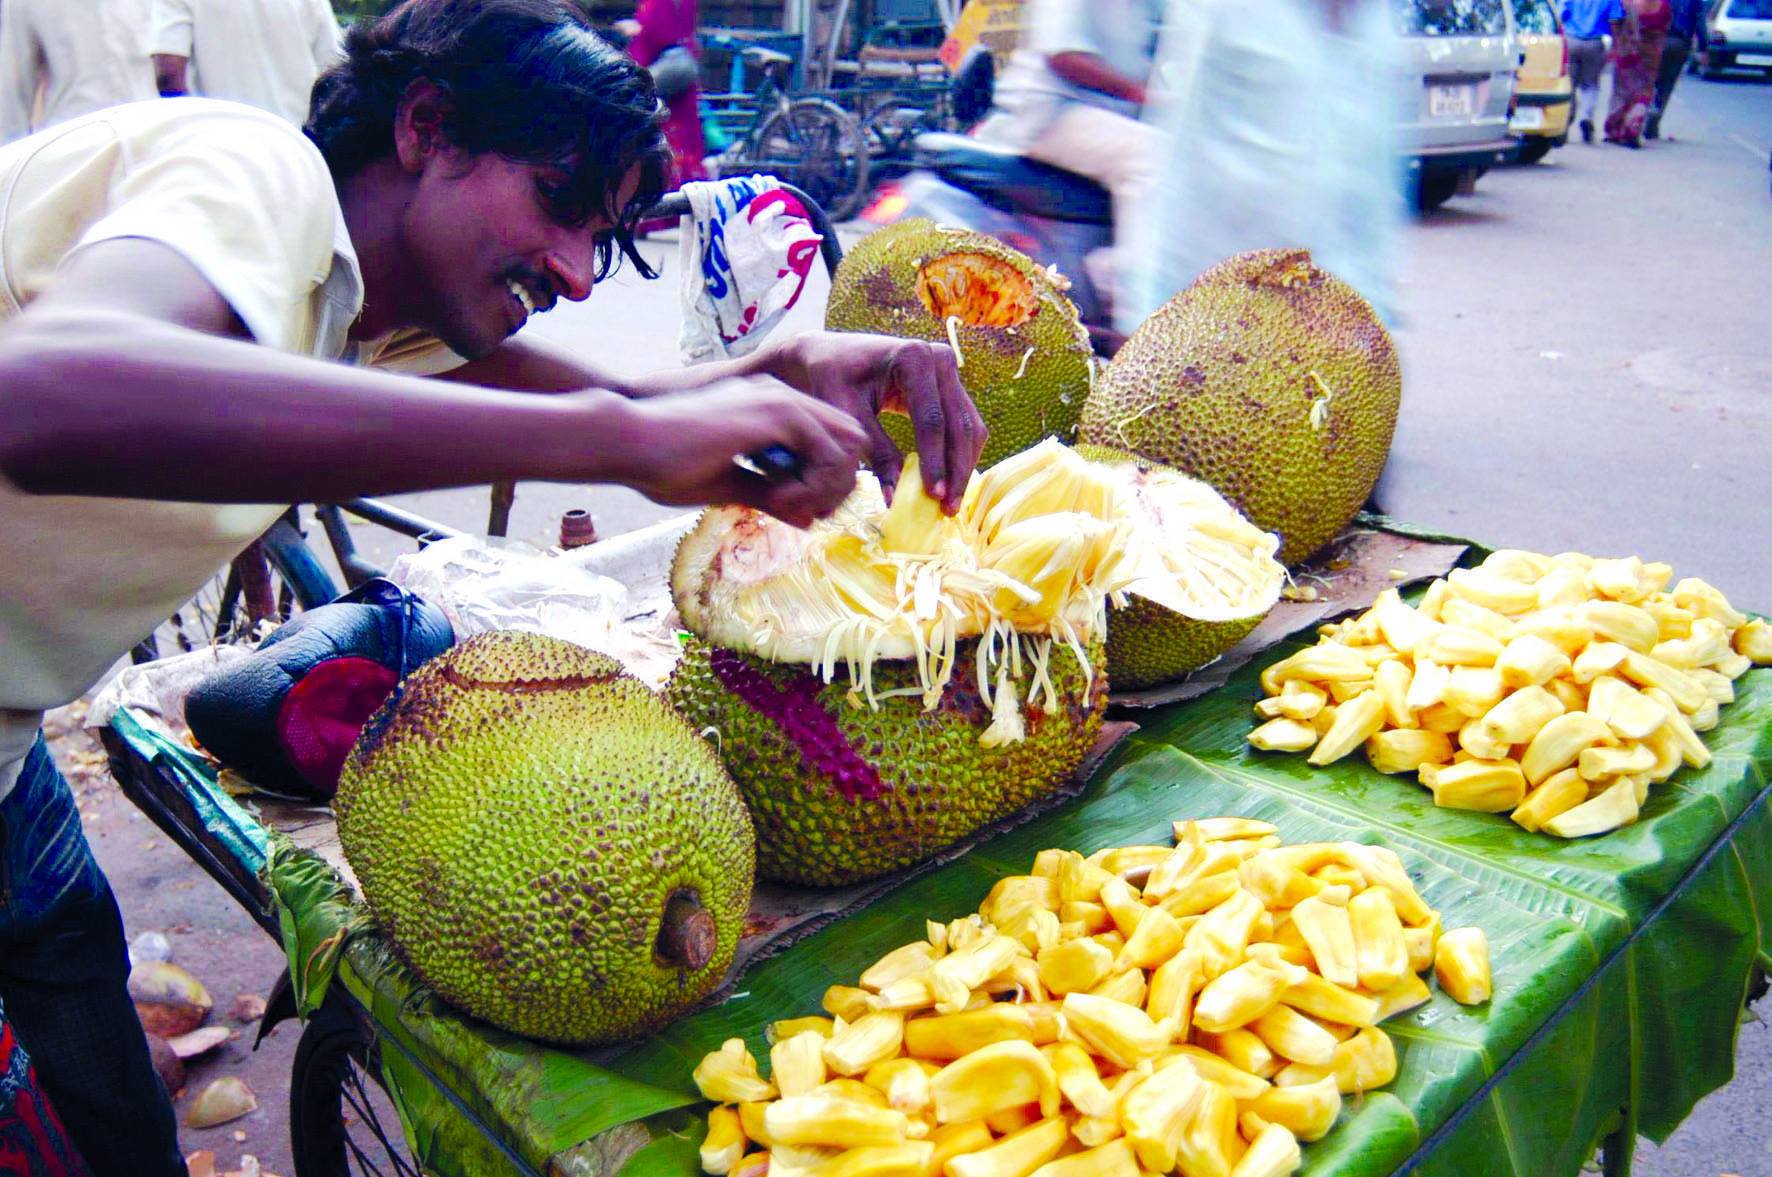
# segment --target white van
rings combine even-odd
[[[1519,141],[1508,131],[1514,100],[1515,71],[1521,63],[1511,6],[1504,0],[1392,0],[1396,31],[1405,43],[1405,56],[1412,66],[1400,81],[1403,87],[1400,135],[1418,206],[1425,210],[1441,205],[1491,167],[1512,161],[1519,153]],[[1768,3],[1772,0],[1729,0],[1734,3]]]

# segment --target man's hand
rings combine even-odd
[[[621,470],[621,480],[654,500],[669,505],[740,503],[758,508],[801,528],[832,513],[853,490],[857,469],[871,439],[850,413],[802,394],[769,377],[725,378],[698,390],[669,393],[629,402],[616,428],[586,443],[625,454],[629,464]],[[801,461],[798,477],[768,479],[740,468],[733,457],[752,454],[777,445],[789,450]]]
[[[951,514],[957,511],[989,431],[961,384],[954,355],[948,346],[867,334],[809,332],[758,356],[758,368],[813,398],[845,412],[865,429],[867,459],[889,499],[902,468],[903,456],[877,419],[882,412],[899,412],[911,418],[925,488]]]

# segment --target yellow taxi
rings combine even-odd
[[[1516,72],[1515,106],[1508,130],[1521,137],[1520,163],[1531,164],[1541,159],[1554,147],[1566,144],[1571,116],[1573,90],[1568,71],[1567,49],[1557,11],[1551,0],[1509,0],[1514,11],[1521,62]]]

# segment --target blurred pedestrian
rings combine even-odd
[[[665,132],[674,160],[674,173],[667,190],[673,190],[685,183],[706,178],[705,141],[700,116],[694,40],[698,19],[698,0],[641,0],[633,19],[618,26],[629,37],[628,52],[638,64],[651,70],[667,112]]]
[[[1135,219],[1150,190],[1161,146],[1155,131],[1138,120],[1146,98],[1162,0],[1032,0],[1027,6],[1024,38],[995,86],[992,112],[976,131],[977,138],[1017,150],[1031,158],[1098,181],[1111,195],[1116,243],[1124,243],[1125,226]],[[1122,249],[1116,249],[1116,273],[1123,273],[1128,262]]]
[[[1353,285],[1385,319],[1395,320],[1393,260],[1403,212],[1396,109],[1399,44],[1391,24],[1391,0],[1169,0],[1158,45],[1146,122],[1161,138],[1152,198],[1140,205],[1126,234],[1127,296],[1115,306],[1115,327],[1128,332],[1210,266],[1238,252],[1269,247],[1306,247],[1320,266]]]
[[[1615,35],[1628,17],[1622,0],[1563,0],[1561,14],[1568,51],[1569,71],[1576,94],[1576,109],[1583,142],[1593,143],[1595,132],[1594,117],[1598,107],[1600,83],[1607,63],[1606,37]]]
[[[1614,37],[1612,55],[1614,70],[1610,109],[1605,125],[1606,141],[1633,148],[1640,148],[1655,93],[1665,36],[1673,18],[1671,0],[1626,0],[1627,18]]]
[[[1655,89],[1655,98],[1645,126],[1644,138],[1659,139],[1661,120],[1678,80],[1688,61],[1695,44],[1702,62],[1709,49],[1709,34],[1705,18],[1707,5],[1706,0],[1672,0],[1672,18],[1664,43]]]
[[[300,126],[306,121],[314,80],[341,57],[341,32],[327,0],[154,0],[148,41],[157,88],[162,95],[198,94],[241,102],[278,115]]]
[[[0,142],[106,107],[154,97],[154,82],[143,45],[148,0],[89,0],[78,4],[65,0],[5,0],[0,5]]]

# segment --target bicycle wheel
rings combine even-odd
[[[295,1177],[346,1177],[393,1174],[403,1177],[421,1177],[421,1171],[406,1151],[397,1113],[380,1085],[377,1043],[346,1004],[331,998],[311,1017],[298,1042],[291,1073],[289,1121]]]
[[[264,624],[282,624],[298,609],[314,608],[335,598],[340,590],[308,546],[294,508],[261,536],[253,545],[217,574],[184,606],[130,652],[133,663],[142,664],[166,654],[187,652],[222,642],[257,642]]]
[[[843,219],[857,210],[867,190],[868,152],[857,120],[837,104],[822,98],[797,98],[766,117],[748,143],[744,164],[798,187],[824,208],[833,221]]]

